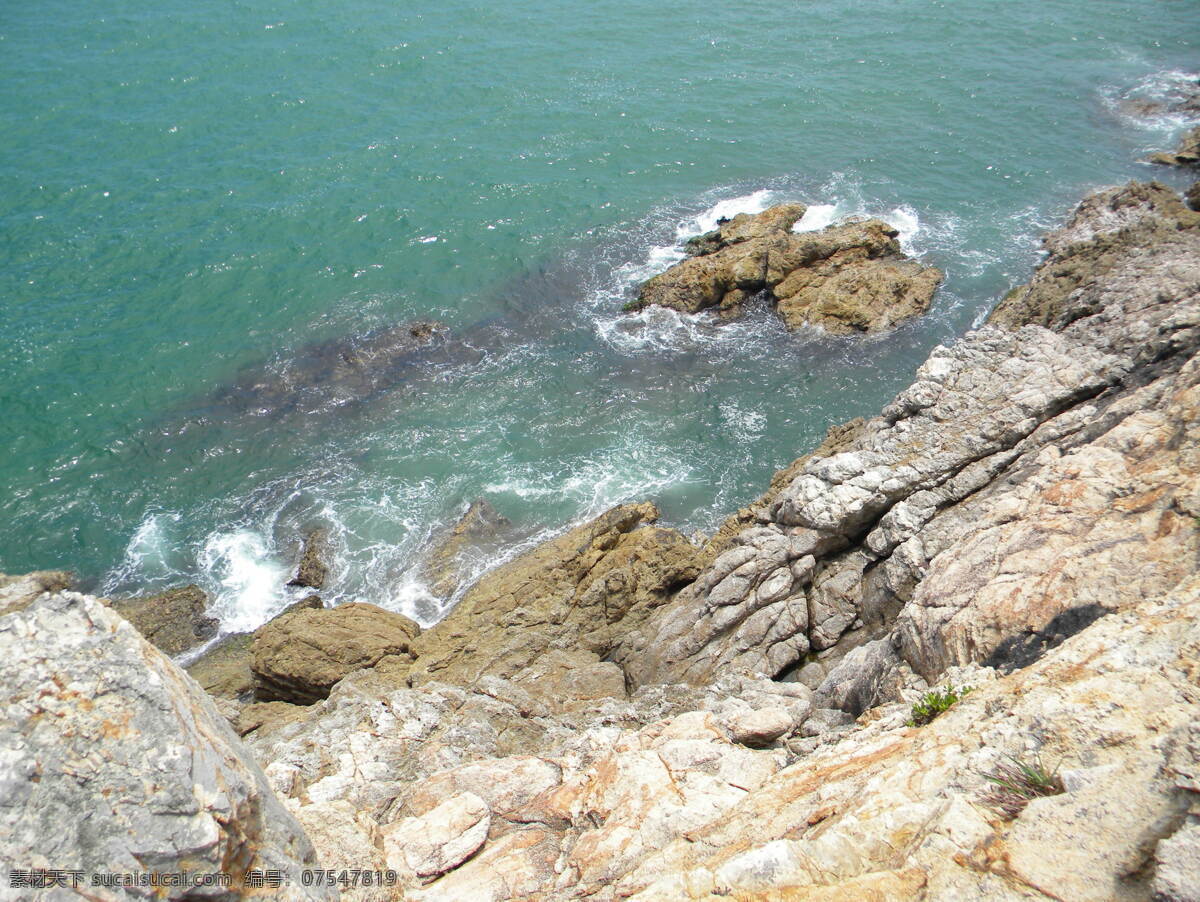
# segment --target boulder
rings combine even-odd
[[[214,637],[219,627],[219,620],[205,614],[208,603],[207,595],[197,586],[190,585],[147,596],[110,600],[111,606],[153,644],[169,655],[176,656]]]
[[[420,878],[433,878],[455,868],[479,849],[487,839],[491,813],[485,802],[473,793],[463,792],[449,798],[422,817],[408,818],[382,829],[383,846],[388,866],[398,871]]]
[[[332,609],[302,608],[275,619],[255,633],[251,650],[251,668],[255,681],[255,696],[262,701],[276,700],[308,705],[327,697],[332,686],[352,671],[373,666],[387,655],[411,659],[411,647],[421,629],[408,618],[368,603],[349,603]]]
[[[94,598],[67,592],[43,596],[22,612],[0,618],[0,679],[7,690],[0,722],[0,756],[4,762],[0,786],[0,857],[11,867],[82,871],[84,882],[97,873],[143,872],[192,876],[228,874],[231,886],[205,889],[205,898],[231,901],[265,894],[245,883],[249,870],[280,871],[284,886],[269,891],[273,899],[336,899],[336,891],[302,885],[301,869],[321,867],[303,830],[276,798],[261,770],[201,689],[122,618]],[[194,887],[165,884],[158,898],[194,898]],[[97,891],[97,898],[117,898],[117,892]]]
[[[296,574],[288,583],[289,586],[305,587],[316,589],[322,588],[328,575],[327,559],[329,550],[328,533],[326,529],[316,529],[309,532],[304,539]]]
[[[688,243],[689,257],[642,285],[637,299],[626,308],[636,311],[655,304],[691,314],[714,308],[725,318],[739,316],[747,299],[765,292],[788,327],[815,326],[837,334],[883,331],[926,311],[942,278],[940,271],[908,260],[901,251],[895,229],[876,219],[853,221],[814,232],[792,232],[792,226],[804,213],[803,205],[780,205],[756,215],[743,214]]]
[[[256,635],[267,627],[269,623],[253,633],[227,634],[207,648],[186,667],[187,673],[214,697],[240,703],[247,703],[253,700],[255,683],[250,664],[254,639]],[[323,608],[323,603],[319,596],[310,595],[286,607],[271,622],[298,610]]]

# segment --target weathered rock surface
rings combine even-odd
[[[485,499],[477,499],[469,505],[468,509],[454,526],[435,543],[422,568],[423,577],[433,595],[441,600],[450,599],[459,588],[468,572],[466,557],[469,553],[495,549],[499,541],[513,525]]]
[[[36,571],[27,574],[17,575],[0,574],[0,616],[22,610],[45,592],[56,592],[71,588],[73,576],[67,571]]]
[[[314,529],[307,534],[303,542],[296,574],[287,585],[317,589],[322,588],[328,576],[328,567],[327,560],[329,552],[328,532],[323,529]]]
[[[1189,443],[1195,441],[1197,363],[1188,363],[1200,345],[1200,218],[1163,186],[1134,184],[1089,198],[1064,230],[1046,239],[1050,255],[1028,286],[1001,303],[990,325],[932,353],[912,384],[878,417],[864,424],[836,454],[810,457],[698,579],[611,653],[633,683],[707,679],[730,670],[776,676],[800,665],[807,654],[837,647],[839,654],[886,635],[893,655],[878,647],[870,657],[881,669],[865,681],[883,689],[935,678],[946,666],[983,660],[1039,631],[1071,609],[1097,605],[1109,611],[1175,583],[1197,559],[1197,467]],[[829,691],[862,702],[861,685]]]
[[[422,635],[413,646],[417,657],[409,676],[416,682],[435,680],[467,686],[483,675],[508,676],[537,662],[548,650],[582,651],[598,662],[616,643],[618,638],[696,576],[696,547],[677,531],[647,525],[659,516],[652,504],[619,506],[485,575],[437,627]]]
[[[332,609],[304,607],[274,619],[255,633],[252,645],[250,666],[255,679],[255,695],[262,701],[278,700],[309,704],[326,697],[334,684],[353,671],[374,666],[386,657],[409,662],[412,658],[412,647],[420,628],[406,617],[366,603],[349,603]]]
[[[89,882],[93,873],[150,872],[192,875],[230,874],[232,887],[205,889],[204,898],[232,900],[246,898],[315,899],[336,898],[336,892],[302,886],[300,869],[320,866],[300,825],[278,802],[261,771],[201,689],[114,612],[90,597],[67,592],[44,595],[24,611],[0,619],[0,680],[7,689],[0,729],[0,856],[8,867],[80,870]],[[250,868],[281,871],[289,882],[284,888],[256,890],[242,883]],[[36,890],[38,899],[80,898],[73,889]],[[105,899],[132,898],[121,891],[93,889],[86,881],[80,888]],[[196,898],[192,886],[165,889],[161,898]],[[7,875],[0,899],[30,898],[29,891],[9,887]]]
[[[207,595],[197,586],[191,585],[168,590],[154,595],[112,600],[111,605],[145,637],[153,644],[169,655],[178,655],[206,641],[216,635],[219,625],[217,620],[205,613],[208,603]]]
[[[714,307],[724,318],[740,315],[745,300],[767,291],[778,313],[791,330],[810,324],[838,334],[883,331],[926,311],[943,276],[938,270],[907,260],[900,249],[895,229],[878,220],[853,221],[814,232],[792,232],[792,226],[805,214],[803,204],[779,205],[756,215],[742,214],[688,243],[690,257],[644,283],[631,311],[655,304],[693,314]]]

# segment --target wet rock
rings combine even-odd
[[[1192,167],[1200,165],[1200,126],[1190,130],[1184,134],[1174,152],[1153,154],[1148,158],[1149,162],[1162,165],[1181,167]]]
[[[289,900],[336,898],[336,891],[302,885],[300,869],[321,866],[299,824],[276,799],[263,774],[205,694],[176,665],[148,643],[120,616],[94,599],[70,592],[43,596],[24,611],[0,619],[0,678],[8,691],[0,727],[0,754],[5,762],[0,823],[0,858],[16,867],[78,869],[84,873],[141,872],[194,875],[230,874],[233,887],[212,889],[205,897],[230,901],[254,894],[242,886],[248,869],[279,870],[287,881],[274,897]],[[163,890],[163,899],[192,898],[190,885]]]
[[[256,697],[263,702],[276,700],[308,705],[326,697],[334,684],[353,671],[374,665],[386,656],[412,659],[411,648],[420,628],[406,617],[366,603],[351,603],[330,609],[302,608],[275,619],[256,632],[252,645],[250,666],[254,676]]]
[[[322,588],[328,575],[327,559],[329,554],[328,532],[324,529],[317,529],[309,532],[305,537],[296,574],[288,583],[289,586],[305,587],[316,589]]]
[[[148,596],[111,600],[111,606],[153,644],[169,655],[178,655],[216,636],[219,625],[218,620],[205,614],[208,603],[207,595],[197,586],[191,585]]]
[[[48,592],[52,593],[69,589],[73,582],[72,575],[66,571],[36,571],[27,574],[19,575],[0,574],[0,616],[19,611],[24,609],[42,594]]]
[[[209,694],[221,698],[245,703],[253,699],[254,681],[250,666],[251,649],[254,636],[250,633],[239,633],[223,637],[186,668],[189,675]]]
[[[765,291],[790,329],[811,325],[839,334],[883,331],[926,311],[942,278],[940,271],[906,260],[899,246],[896,230],[879,220],[855,221],[813,232],[792,232],[791,227],[803,214],[803,205],[780,205],[756,215],[742,214],[717,229],[688,243],[690,257],[643,284],[631,311],[657,304],[691,314],[714,308],[725,318],[738,316],[746,300]]]
[[[481,551],[497,547],[500,539],[511,529],[511,521],[497,512],[486,499],[478,499],[471,503],[467,510],[450,531],[436,542],[422,569],[424,579],[433,595],[442,600],[451,598],[460,586],[465,575],[464,566],[464,556],[471,551]]]

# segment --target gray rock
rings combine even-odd
[[[280,899],[333,899],[337,891],[302,887],[300,869],[319,866],[305,832],[275,797],[257,765],[202,690],[113,611],[88,596],[67,592],[43,596],[26,610],[0,619],[0,679],[8,692],[0,727],[0,858],[12,867],[70,869],[91,873],[134,872],[179,873],[189,875],[230,874],[232,887],[212,890],[205,898],[228,900],[244,898],[242,884],[250,868],[282,872],[287,885],[273,893]],[[38,899],[79,898],[71,889],[39,894]],[[194,898],[187,886],[166,891],[166,899]],[[0,890],[1,898],[20,898],[10,890]],[[103,898],[125,898],[114,892]]]

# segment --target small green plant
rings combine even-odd
[[[1045,768],[1039,754],[1030,762],[1010,756],[998,765],[993,772],[983,776],[993,785],[982,799],[1007,818],[1016,818],[1028,803],[1036,798],[1056,795],[1065,792],[1063,784],[1058,775],[1058,765],[1052,770]]]
[[[970,692],[972,687],[964,686],[957,688],[948,685],[944,690],[938,689],[931,690],[923,695],[913,704],[908,722],[908,726],[922,726],[928,724]]]

